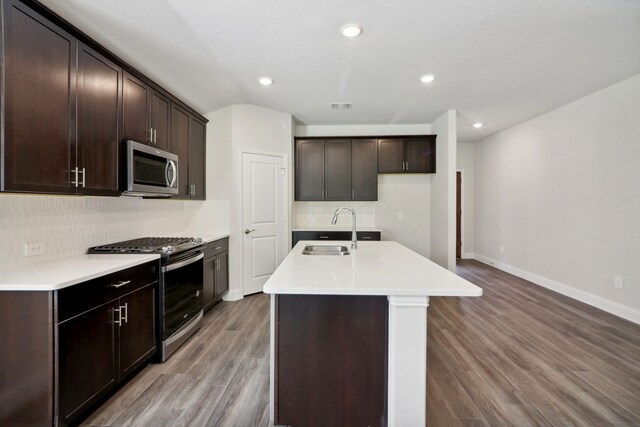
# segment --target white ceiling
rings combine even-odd
[[[458,109],[458,140],[475,140],[536,116],[640,72],[640,0],[232,0],[40,0],[44,4],[204,114],[231,104],[248,103],[290,113],[302,124],[428,124],[448,109]],[[365,30],[357,39],[344,39],[337,30],[347,22],[358,22]],[[354,102],[352,111],[331,111],[330,102]],[[271,76],[276,84],[265,89],[256,82],[259,76]],[[417,80],[424,73],[434,73],[438,79],[428,86]],[[486,123],[479,131],[470,126],[477,120]]]

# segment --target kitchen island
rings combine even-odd
[[[271,294],[271,414],[275,425],[308,426],[320,425],[424,426],[426,421],[426,391],[427,309],[430,296],[481,296],[483,290],[396,242],[359,242],[359,248],[346,255],[303,255],[303,249],[309,245],[328,245],[327,241],[301,241],[292,250],[264,286],[264,292]],[[350,246],[350,242],[330,242],[334,245]]]

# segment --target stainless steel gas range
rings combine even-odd
[[[157,319],[158,359],[163,362],[182,345],[201,326],[203,317],[203,271],[204,245],[201,238],[179,238],[149,237],[114,243],[90,248],[89,253],[101,254],[126,253],[158,253],[161,257],[161,273],[159,279],[159,289],[157,301]]]

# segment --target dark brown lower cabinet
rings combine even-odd
[[[352,233],[351,231],[323,231],[297,230],[292,232],[292,247],[296,245],[301,240],[327,240],[332,241],[345,240],[350,241]],[[357,237],[358,241],[381,241],[381,231],[357,231]]]
[[[114,325],[114,306],[110,304],[105,304],[60,324],[57,326],[59,365],[59,415],[61,424],[66,424],[71,421],[84,409],[112,387],[118,381],[118,373],[116,369],[117,343],[117,325]]]
[[[203,279],[203,291],[204,311],[208,310],[221,300],[223,295],[227,292],[229,287],[228,278],[228,238],[224,238],[210,243],[206,246],[205,251]]]
[[[64,426],[74,423],[108,392],[149,359],[156,352],[155,333],[155,297],[159,266],[156,260],[56,291],[36,291],[0,292],[0,328],[3,344],[0,348],[0,389],[11,393],[0,393],[0,425],[41,426]]]
[[[334,426],[386,426],[388,308],[386,296],[282,295],[277,295],[275,319],[275,424],[295,427]]]

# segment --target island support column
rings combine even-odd
[[[388,331],[389,335],[388,362],[388,427],[421,426],[426,426],[427,366],[427,309],[429,302],[429,297],[423,296],[388,296],[389,306],[389,320]]]

